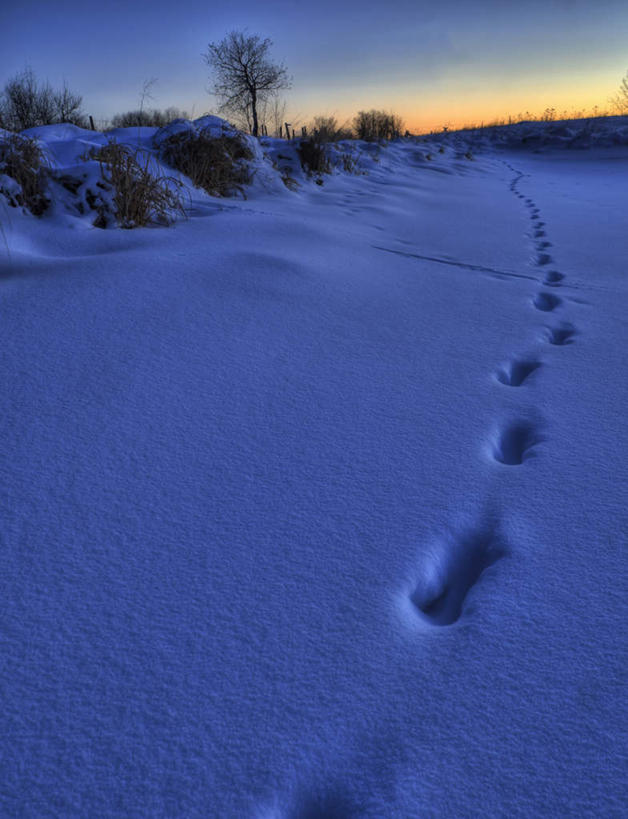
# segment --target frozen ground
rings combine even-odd
[[[0,813],[7,816],[331,817],[618,816],[626,810],[626,571],[628,468],[626,147],[533,151],[486,147],[470,160],[445,139],[444,154],[428,144],[398,143],[364,160],[368,176],[337,175],[291,192],[260,171],[248,200],[218,200],[194,193],[190,218],[167,228],[100,231],[60,211],[40,219],[1,209],[8,247],[0,261],[1,456],[1,683],[2,701]],[[79,152],[73,135],[49,145],[68,166]]]

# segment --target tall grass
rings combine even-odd
[[[0,142],[0,173],[5,175],[12,179],[16,184],[10,188],[0,189],[6,196],[10,205],[14,207],[20,206],[24,207],[34,215],[39,216],[48,208],[49,201],[44,193],[46,164],[43,153],[34,139],[16,134],[12,134]]]
[[[174,220],[176,213],[185,214],[181,193],[183,186],[181,182],[171,177],[153,175],[150,171],[150,156],[140,163],[139,154],[111,139],[108,143],[92,155],[99,161],[102,180],[112,188],[116,219],[122,228],[132,228],[146,225],[152,222],[169,224]]]
[[[459,131],[466,131],[477,130],[514,125],[530,122],[553,122],[576,121],[585,119],[600,118],[612,116],[608,110],[602,110],[595,106],[592,110],[576,109],[559,111],[555,108],[547,108],[542,112],[532,113],[528,111],[514,115],[499,117],[486,121],[464,123],[461,127],[452,128],[444,126],[442,130],[451,133]]]

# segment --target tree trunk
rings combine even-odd
[[[251,91],[251,101],[253,120],[253,125],[252,134],[254,137],[258,137],[258,124],[257,103],[257,99],[255,91]]]

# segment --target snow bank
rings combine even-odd
[[[324,187],[330,177],[326,174],[310,175],[303,170],[299,154],[300,141],[264,137],[258,140],[239,132],[223,118],[209,115],[192,121],[179,118],[163,128],[136,127],[116,129],[104,134],[65,124],[30,129],[23,134],[37,141],[45,157],[47,169],[46,194],[51,204],[44,218],[61,218],[65,225],[72,221],[103,225],[101,215],[94,216],[94,207],[102,212],[104,194],[98,188],[102,178],[101,166],[94,160],[94,155],[112,139],[125,146],[157,177],[177,179],[192,212],[205,208],[212,197],[193,186],[191,180],[167,165],[162,158],[162,149],[167,140],[180,134],[205,134],[213,138],[234,137],[241,141],[252,155],[246,161],[250,183],[232,193],[253,198],[268,194],[298,196],[315,185]],[[328,144],[326,150],[332,176],[366,176],[374,173],[395,174],[411,168],[420,168],[445,175],[464,175],[470,171],[470,162],[475,154],[503,150],[539,151],[557,149],[617,147],[628,144],[628,117],[608,117],[585,120],[524,123],[399,140],[389,143],[368,143],[352,140]],[[3,186],[5,201],[15,205],[15,184],[4,179]],[[0,132],[0,141],[8,137]],[[72,191],[82,188],[78,196]]]
[[[628,116],[613,116],[549,122],[523,122],[510,125],[494,126],[429,136],[428,140],[447,143],[464,142],[475,150],[489,150],[493,149],[516,150],[575,149],[600,148],[628,145]]]

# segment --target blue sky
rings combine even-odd
[[[26,0],[2,12],[3,48],[0,57],[0,83],[27,65],[56,85],[64,80],[84,97],[85,110],[99,119],[137,106],[144,81],[155,77],[152,106],[177,105],[199,115],[216,107],[208,92],[209,76],[201,55],[209,43],[235,27],[273,38],[273,55],[284,60],[295,82],[288,96],[291,119],[304,121],[315,113],[334,113],[342,120],[363,107],[384,107],[398,110],[412,129],[551,108],[563,109],[605,107],[628,68],[628,4],[623,0],[523,0],[517,3],[495,0],[430,2],[402,0],[374,3],[321,1],[313,5],[276,0],[262,3],[245,0],[230,5],[207,2],[111,2],[100,4],[59,0],[54,3]]]

